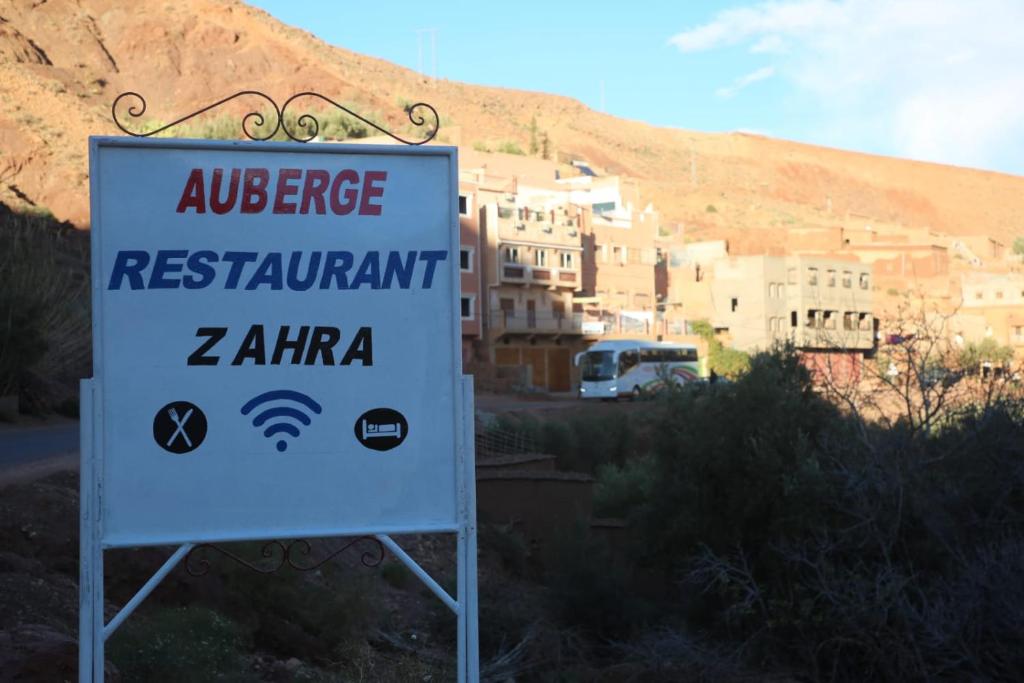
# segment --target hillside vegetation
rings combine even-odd
[[[1024,222],[1024,178],[1008,175],[847,152],[744,134],[712,134],[656,127],[599,113],[568,97],[429,79],[393,64],[333,46],[234,0],[187,0],[171,3],[134,3],[105,0],[51,0],[42,4],[1,0],[0,13],[0,202],[19,208],[44,209],[84,227],[88,222],[87,135],[120,134],[110,121],[110,106],[117,94],[131,89],[146,95],[151,120],[167,122],[241,89],[263,90],[280,103],[293,93],[311,89],[352,105],[400,133],[410,129],[402,107],[422,99],[435,105],[442,117],[440,140],[469,147],[542,151],[541,146],[562,159],[584,158],[599,166],[640,179],[644,199],[653,201],[669,221],[681,221],[696,234],[722,227],[740,229],[807,224],[841,224],[851,213],[897,224],[926,226],[952,234],[984,234],[1010,243]]]

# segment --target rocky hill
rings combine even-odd
[[[1024,177],[847,152],[745,134],[710,134],[656,127],[599,113],[567,97],[443,81],[433,82],[405,68],[329,45],[236,0],[186,0],[162,3],[103,0],[0,0],[0,203],[51,213],[83,227],[88,223],[88,134],[118,134],[109,117],[115,95],[130,89],[145,94],[152,119],[167,122],[246,87],[266,92],[280,102],[295,92],[312,89],[353,105],[395,130],[409,130],[402,106],[422,99],[435,105],[442,116],[441,141],[495,149],[508,142],[528,151],[533,121],[559,158],[582,157],[599,166],[640,179],[644,198],[653,201],[668,221],[679,221],[698,234],[719,228],[752,229],[786,225],[839,225],[855,214],[894,224],[923,227],[956,234],[983,234],[1008,242],[1024,231]]]

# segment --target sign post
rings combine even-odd
[[[102,680],[103,642],[196,543],[374,534],[411,568],[420,569],[389,537],[401,533],[456,533],[458,540],[458,596],[449,604],[459,617],[459,680],[477,680],[476,555],[472,381],[461,374],[458,258],[457,158],[455,148],[149,140],[98,137],[90,139],[94,378],[82,384],[81,681]],[[104,548],[176,544],[180,548],[111,622],[103,625],[102,552]]]

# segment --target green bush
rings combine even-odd
[[[126,681],[146,681],[176,683],[180,681],[243,681],[244,662],[242,656],[249,644],[245,628],[218,613],[203,607],[160,608],[149,615],[133,615],[112,637],[108,644],[109,656]]]
[[[503,153],[517,155],[525,155],[524,151],[515,141],[505,141],[500,144],[497,151]]]
[[[645,605],[630,593],[623,568],[614,561],[606,543],[591,534],[582,522],[563,531],[551,545],[546,563],[546,579],[551,607],[556,618],[563,625],[577,629],[599,639],[626,638],[646,616]]]
[[[655,484],[653,460],[649,458],[639,458],[626,461],[621,467],[610,462],[597,467],[596,483],[593,492],[593,509],[595,517],[627,518],[636,510],[640,508],[649,497]]]
[[[482,551],[496,553],[504,569],[514,576],[521,577],[525,575],[530,557],[529,545],[523,535],[515,530],[511,524],[481,524],[479,530],[480,538],[479,543]]]
[[[82,236],[46,217],[6,212],[0,207],[0,324],[0,396],[19,392],[31,399],[36,408],[43,410],[77,393],[76,379],[87,375],[90,347],[90,333],[86,243]]]

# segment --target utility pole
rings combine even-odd
[[[416,29],[418,52],[418,71],[423,76],[427,76],[424,70],[423,47],[423,34],[426,33],[430,34],[431,79],[436,82],[437,76],[436,37],[437,28],[424,28],[420,29]]]

